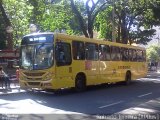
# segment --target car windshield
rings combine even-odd
[[[30,45],[22,46],[21,49],[21,67],[24,69],[34,70],[39,69],[43,69],[51,67],[53,64],[53,45],[52,45],[48,43],[42,43],[40,44],[34,45]]]

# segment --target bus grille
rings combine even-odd
[[[42,78],[27,78],[27,80],[31,80],[29,81],[34,80],[40,80],[41,82]]]
[[[41,76],[45,74],[45,72],[35,73],[29,73],[25,72],[23,73],[27,76]]]
[[[28,82],[29,85],[33,85],[37,86],[40,85],[40,82]]]

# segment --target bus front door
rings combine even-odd
[[[73,87],[72,72],[72,67],[70,66],[57,66],[56,69],[56,87],[59,88]]]
[[[71,47],[69,43],[62,42],[64,43],[57,42],[56,45],[56,55],[55,53],[56,57],[56,79],[54,80],[56,80],[55,84],[56,82],[56,87],[61,88],[69,87],[73,87],[73,83],[74,85],[72,78],[72,69],[71,62],[72,64],[71,51]]]

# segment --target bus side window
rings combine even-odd
[[[115,47],[111,46],[111,59],[114,60],[116,59],[116,54]]]
[[[143,51],[143,61],[146,61],[146,51]]]
[[[99,57],[100,61],[109,61],[110,59],[110,47],[107,45],[99,45]]]
[[[143,52],[144,51],[140,50],[140,60],[142,63],[143,59]]]
[[[106,48],[107,50],[107,54],[106,52],[107,56],[106,54],[108,62],[110,59],[111,61],[111,51],[110,46],[107,45]]]
[[[137,59],[137,51],[135,50],[133,50],[133,59],[132,57],[133,61],[135,61],[136,63]]]
[[[119,47],[112,46],[111,49],[111,57],[113,61],[119,61],[121,58],[120,51]]]
[[[89,60],[95,60],[95,61],[99,59],[98,49],[98,45],[93,43],[85,43],[86,55],[86,59]]]
[[[129,61],[133,61],[133,50],[131,49],[129,49]]]
[[[71,48],[69,43],[63,43],[57,42],[56,45],[56,62],[58,66],[69,65],[70,65],[72,61],[71,54]]]
[[[129,60],[128,49],[126,48],[121,48],[122,61],[128,61]]]
[[[84,60],[85,59],[85,55],[84,44],[83,42],[75,41],[72,42],[72,47],[73,59],[76,60]]]
[[[106,57],[106,52],[107,52],[105,48],[105,45],[99,45],[99,58],[101,61],[105,61],[107,56]]]
[[[117,60],[121,60],[120,48],[118,47],[116,47],[116,50]]]
[[[142,50],[137,50],[137,58],[139,62],[142,62],[143,60],[143,55]]]

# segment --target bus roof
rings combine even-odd
[[[87,42],[91,42],[99,44],[105,44],[115,46],[121,47],[125,47],[129,48],[138,49],[144,50],[146,49],[142,47],[129,45],[120,43],[113,42],[105,40],[92,38],[87,38],[82,36],[70,35],[69,35],[62,33],[47,32],[40,32],[36,33],[32,33],[24,36],[24,37],[37,35],[46,34],[55,34],[55,37],[56,35],[59,39],[66,40],[64,39],[70,40],[74,40],[81,41],[85,42],[83,41]]]
[[[61,33],[57,33],[58,38],[62,39],[75,40],[79,41],[92,42],[99,44],[105,44],[115,46],[121,47],[125,47],[129,48],[138,49],[145,50],[145,48],[137,46],[134,46],[126,44],[118,43],[105,40],[92,38],[88,38],[81,36],[69,35]]]

